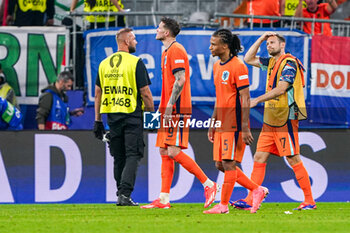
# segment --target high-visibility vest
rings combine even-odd
[[[92,9],[90,6],[87,2],[88,1],[84,0],[84,11],[87,12],[118,12],[118,10],[116,6],[110,1],[112,0],[96,0],[96,3],[94,7]],[[106,21],[106,17],[104,16],[86,16],[86,20],[90,22],[90,23],[94,23],[95,21],[98,23],[102,23]],[[115,20],[115,16],[110,16],[108,22],[116,21]],[[121,8],[124,8],[123,3],[122,5],[121,0],[118,0],[118,2]],[[95,19],[96,17],[96,21]]]
[[[296,9],[299,3],[299,0],[286,0],[285,3],[284,15],[287,16],[294,16],[296,11]],[[307,6],[304,0],[303,2],[303,8],[306,8]]]
[[[4,83],[2,87],[1,89],[0,87],[0,97],[4,98],[5,100],[7,97],[8,93],[12,88],[8,83]],[[17,99],[15,98],[12,99],[14,100],[10,100],[12,105],[17,106]]]
[[[266,92],[268,92],[278,85],[281,74],[284,67],[287,61],[292,61],[296,63],[297,69],[296,77],[295,77],[293,85],[290,86],[285,93],[273,99],[269,100],[265,102],[264,113],[264,123],[265,123],[271,126],[280,127],[286,124],[288,119],[303,120],[307,118],[303,88],[305,85],[303,71],[304,68],[299,60],[290,54],[286,54],[281,56],[277,62],[274,58],[270,59],[268,67],[268,71],[272,70],[271,74],[268,73],[268,76],[266,86]]]
[[[137,106],[137,94],[136,69],[139,58],[126,52],[117,52],[104,59],[100,64],[98,74],[99,72],[100,85],[102,92],[101,98],[100,113],[130,113],[134,112]]]
[[[46,5],[47,0],[37,0],[33,1],[23,0],[18,0],[18,4],[21,11],[26,12],[29,10],[34,11],[39,11],[43,13],[45,12],[47,8],[47,3]]]

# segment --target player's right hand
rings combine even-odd
[[[103,138],[104,133],[105,135],[105,129],[102,121],[96,121],[94,122],[94,126],[93,130],[94,134],[97,139],[102,140]]]
[[[215,128],[210,127],[208,131],[208,139],[212,144],[214,141]]]

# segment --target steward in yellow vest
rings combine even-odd
[[[88,0],[84,0],[84,11],[87,12],[116,12],[121,11],[118,9],[123,9],[124,7],[121,2],[121,0],[118,0],[118,2],[119,6],[114,5],[111,0],[92,0],[94,1]],[[98,17],[92,16],[87,16],[86,18],[90,23],[94,23],[95,22],[95,18],[98,23],[106,21],[106,17],[102,16],[96,16]],[[110,16],[108,20],[109,22],[114,21],[115,21],[115,17],[114,16]],[[94,6],[93,2],[95,2]]]
[[[120,0],[84,0],[84,12],[105,12],[103,13],[110,12],[123,12],[124,7]],[[105,22],[108,22],[109,27],[115,27],[113,26],[124,27],[125,25],[125,20],[123,15],[119,15],[117,18],[117,24],[115,24],[116,18],[115,16],[104,16],[102,15],[96,16],[90,15],[92,16],[87,16],[85,17],[88,22],[90,22],[90,29],[95,28],[95,22],[97,27],[97,28],[101,28],[105,27]],[[72,0],[70,11],[74,11],[79,0]]]
[[[10,0],[8,7],[8,16],[7,20],[9,25],[20,26],[52,26],[54,22],[53,19],[55,12],[55,0],[35,0],[31,1],[25,0]],[[47,20],[44,23],[44,17]]]
[[[145,66],[141,59],[135,56],[130,54],[136,51],[136,46],[137,42],[132,29],[126,28],[119,30],[116,36],[119,51],[104,59],[100,64],[95,86],[95,119],[93,131],[97,139],[103,140],[109,142],[110,153],[114,159],[114,172],[118,191],[117,192],[118,199],[117,206],[136,206],[139,205],[130,198],[131,194],[134,189],[136,174],[139,162],[143,155],[144,150],[143,133],[143,104],[146,111],[154,111],[153,98],[149,88],[151,83]],[[103,113],[107,113],[107,121],[110,131],[107,135],[100,115]]]

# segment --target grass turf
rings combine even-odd
[[[300,203],[263,203],[262,207],[256,214],[252,214],[248,211],[237,210],[230,207],[230,214],[208,215],[203,214],[203,204],[172,204],[172,209],[141,209],[137,207],[117,207],[112,204],[62,204],[6,205],[0,205],[0,232],[66,232],[150,232],[154,233],[175,232],[209,232],[213,233],[244,232],[325,232],[350,232],[350,203],[317,203],[318,210],[298,211],[292,211]],[[293,213],[286,215],[285,210]]]

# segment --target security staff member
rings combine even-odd
[[[136,51],[136,47],[137,41],[131,28],[124,28],[117,32],[116,38],[118,46],[118,51],[105,59],[100,63],[95,88],[95,116],[94,131],[95,137],[101,140],[105,132],[101,116],[102,113],[107,113],[107,122],[110,128],[110,153],[114,158],[114,176],[118,189],[117,193],[118,199],[117,205],[126,206],[138,206],[130,197],[134,187],[138,165],[140,160],[143,156],[144,147],[143,136],[143,124],[142,111],[144,106],[145,111],[154,111],[153,98],[149,86],[151,83],[145,66],[141,59],[135,56],[130,54]]]
[[[18,0],[9,0],[8,14],[7,21],[8,25],[21,26],[51,26],[55,23],[53,18],[55,14],[55,0],[38,0],[34,1]]]
[[[8,84],[5,76],[2,69],[2,65],[0,63],[0,97],[4,98],[18,109],[20,109],[17,101],[14,89]]]
[[[88,0],[84,0],[84,12],[124,12],[124,7],[120,0],[108,0],[104,1]],[[115,16],[111,16],[107,17],[102,15],[96,16],[90,15],[85,17],[88,22],[90,23],[90,27],[88,28],[92,29],[95,28],[95,20],[96,22],[96,27],[99,28],[103,28],[105,27],[105,23],[108,19],[108,23],[109,27],[114,27],[116,26],[121,27],[125,27],[125,19],[123,15],[118,15],[117,18],[117,26],[115,23],[116,19]],[[70,8],[70,12],[74,11],[77,5],[79,0],[72,0],[71,6]]]

